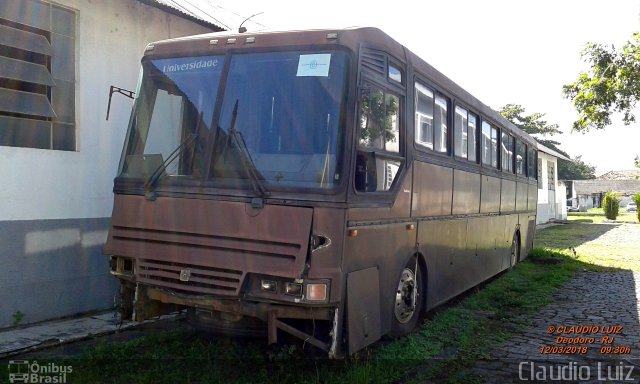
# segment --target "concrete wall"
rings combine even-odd
[[[593,198],[591,195],[579,195],[578,198],[578,207],[584,207],[587,209],[592,208],[594,207]]]
[[[108,259],[101,254],[112,208],[112,181],[116,173],[131,108],[131,99],[114,94],[109,122],[105,120],[110,84],[135,91],[138,78],[141,57],[145,46],[150,41],[208,32],[204,27],[133,0],[57,0],[56,4],[73,9],[77,12],[76,44],[76,109],[77,151],[72,152],[0,146],[0,200],[2,204],[0,211],[0,288],[0,327],[10,326],[14,312],[19,311],[25,315],[23,322],[33,322],[111,306],[117,283],[108,274]]]

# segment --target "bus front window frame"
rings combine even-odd
[[[360,97],[357,110],[358,122],[356,129],[356,161],[354,179],[354,188],[356,193],[379,194],[388,195],[394,191],[406,164],[404,143],[405,139],[403,115],[404,107],[404,99],[401,93],[393,87],[382,85],[379,81],[366,77],[360,89]],[[368,129],[372,119],[377,119],[383,122],[378,124],[383,126],[384,132],[372,136],[372,132],[377,130]],[[381,98],[378,102],[373,100],[372,94],[380,94]],[[387,125],[391,126],[391,131],[386,127]],[[389,109],[393,111],[389,116]]]
[[[158,155],[145,153],[146,135],[150,129],[139,131],[151,121],[156,100],[161,88],[169,95],[178,94],[181,90],[165,91],[171,88],[170,79],[165,80],[168,85],[155,84],[150,72],[154,62],[173,60],[183,61],[208,59],[214,56],[188,56],[165,59],[151,56],[143,59],[143,68],[117,179],[117,187],[139,190],[140,179],[147,185],[152,178],[157,184],[156,191],[170,191],[177,187],[197,184],[203,187],[203,193],[215,193],[220,190],[232,190],[234,194],[243,194],[251,190],[252,180],[274,192],[302,192],[312,194],[337,194],[344,190],[346,176],[345,159],[347,152],[346,126],[347,103],[349,99],[352,55],[346,49],[294,49],[265,52],[257,51],[233,52],[215,56],[218,61],[217,69],[220,74],[205,102],[210,110],[205,112],[204,123],[190,124],[194,127],[203,127],[196,144],[192,144],[191,135],[182,135],[171,149],[176,149],[175,159],[181,160],[182,152],[192,152],[195,146],[205,151],[197,169],[191,170],[188,178],[169,177],[186,174],[176,160],[167,161],[167,154]],[[257,179],[247,177],[247,166],[237,167],[224,181],[211,176],[215,170],[216,154],[209,153],[220,143],[219,148],[228,149],[228,155],[237,150],[237,140],[233,140],[235,144],[228,142],[230,108],[225,108],[237,101],[227,94],[233,84],[233,61],[259,56],[267,61],[271,58],[277,67],[277,57],[289,57],[287,69],[291,78],[290,83],[296,82],[302,95],[279,100],[280,108],[291,113],[280,120],[289,123],[289,133],[280,140],[304,140],[304,148],[298,146],[300,154],[300,166],[297,174],[306,177],[302,182],[288,181],[286,172],[264,171],[265,164],[292,165],[292,161],[281,161],[277,164],[262,159],[252,159],[255,139],[247,129],[246,120],[256,113],[255,105],[248,99],[240,97],[236,115],[238,125],[236,138],[240,138],[248,148],[247,164],[255,163]],[[302,57],[326,61],[326,72],[303,69]],[[244,94],[255,94],[259,88],[257,73],[268,73],[252,67],[253,85]],[[273,91],[285,89],[280,76],[270,76],[263,88],[278,82]],[[320,101],[328,109],[321,118],[310,120],[311,113],[322,108],[312,100]],[[162,74],[163,64],[156,64],[153,70]],[[167,172],[168,165],[178,169],[174,172]],[[127,170],[137,170],[139,174],[127,174]],[[310,150],[314,156],[302,158]],[[146,161],[150,164],[132,164]],[[312,147],[321,149],[307,150]]]

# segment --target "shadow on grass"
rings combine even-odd
[[[629,271],[628,269],[594,264],[581,260],[570,250],[563,250],[543,248],[537,247],[532,250],[528,256],[527,261],[539,265],[555,265],[569,263],[571,271],[583,270],[581,271],[606,272],[614,272]]]
[[[574,219],[576,220],[572,220],[572,222],[577,223],[593,223],[593,220],[591,219]]]
[[[615,225],[607,224],[589,224],[572,222],[571,224],[565,224],[557,226],[549,227],[536,231],[535,246],[551,249],[567,249],[577,247],[589,241],[596,239],[611,230],[615,228]]]
[[[595,212],[568,212],[567,215],[570,216],[600,216],[604,217],[604,212],[602,211],[599,211]]]

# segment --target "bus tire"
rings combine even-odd
[[[516,231],[513,236],[511,248],[510,263],[509,270],[513,269],[516,264],[520,261],[520,252],[521,248],[520,239],[519,233]]]
[[[391,338],[397,338],[411,333],[416,327],[422,311],[424,301],[423,297],[424,293],[424,273],[418,261],[418,256],[410,257],[408,262],[402,271],[398,283],[395,298],[393,303],[391,329],[388,335]]]

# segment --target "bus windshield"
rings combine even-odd
[[[212,56],[148,60],[143,63],[143,73],[120,176],[142,178],[148,181],[156,176],[160,182],[169,182],[177,176],[191,177],[222,188],[258,189],[262,192],[287,188],[332,188],[340,183],[345,134],[344,113],[348,63],[348,54],[337,51],[287,51],[281,52],[236,54],[229,56]],[[215,112],[217,97],[222,94],[220,114]],[[223,71],[225,59],[230,60],[227,72]],[[225,84],[225,89],[219,93],[219,84]],[[208,157],[207,148],[213,148]]]

